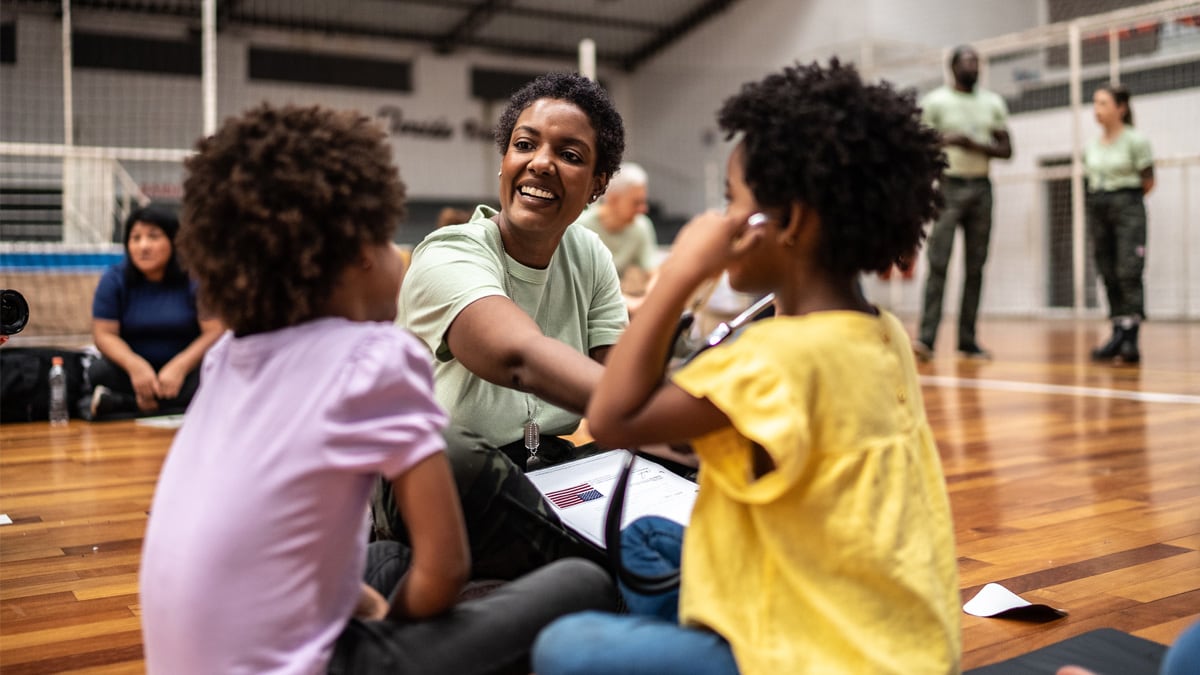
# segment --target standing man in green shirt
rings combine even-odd
[[[955,48],[950,63],[955,85],[939,87],[925,96],[921,102],[923,122],[941,133],[948,163],[941,185],[945,206],[928,237],[926,247],[929,266],[918,336],[913,345],[915,355],[922,361],[931,360],[941,316],[946,276],[956,229],[963,227],[965,275],[958,326],[958,351],[964,358],[990,360],[991,354],[980,346],[976,337],[976,322],[992,221],[992,189],[988,173],[991,158],[1009,159],[1013,154],[1007,126],[1008,112],[1003,99],[995,93],[976,87],[980,63],[977,54],[969,45]]]

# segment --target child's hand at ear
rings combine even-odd
[[[757,244],[762,235],[761,228],[748,227],[745,217],[732,217],[714,210],[710,210],[695,217],[680,231],[672,245],[670,254],[663,266],[662,274],[666,274],[669,268],[673,268],[672,273],[692,277],[697,283],[720,273],[733,261]]]

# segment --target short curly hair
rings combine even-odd
[[[835,57],[827,66],[794,64],[757,82],[745,83],[739,93],[725,101],[717,117],[730,139],[741,133],[746,180],[759,204],[782,209],[797,201],[816,210],[822,221],[820,261],[828,271],[837,274],[888,270],[893,264],[910,265],[924,237],[924,224],[935,217],[943,201],[935,186],[946,163],[937,132],[921,123],[914,91],[898,92],[888,83],[865,85],[852,65],[842,65]]]
[[[501,155],[506,152],[516,123],[521,113],[537,100],[546,99],[564,100],[575,105],[587,115],[596,134],[597,155],[595,175],[603,174],[610,178],[615,175],[620,166],[625,146],[625,132],[622,118],[605,90],[597,83],[577,73],[552,72],[537,77],[513,94],[496,127],[495,140]]]
[[[199,304],[219,317],[239,335],[259,333],[295,325],[319,316],[343,270],[357,259],[363,245],[390,242],[398,220],[403,217],[405,192],[380,125],[360,113],[319,107],[274,107],[265,103],[225,122],[214,135],[199,140],[196,153],[185,161],[186,174],[178,248],[185,267],[199,280]]]

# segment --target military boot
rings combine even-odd
[[[1125,329],[1121,327],[1120,320],[1114,320],[1112,326],[1112,334],[1106,343],[1092,350],[1091,355],[1093,360],[1100,361],[1109,361],[1117,356],[1123,340]]]

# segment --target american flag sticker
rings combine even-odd
[[[583,483],[567,488],[550,492],[546,494],[547,499],[558,508],[565,508],[605,497],[602,493],[587,483]]]

